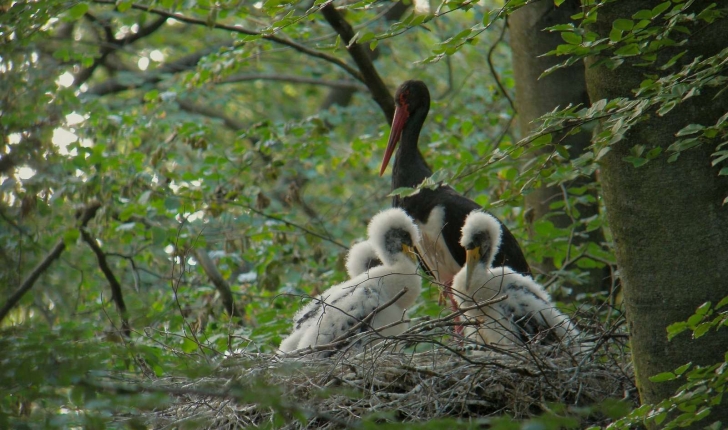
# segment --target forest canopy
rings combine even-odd
[[[40,2],[7,1],[0,5],[0,265],[0,428],[201,426],[364,427],[386,422],[392,425],[513,428],[537,423],[541,428],[707,426],[728,422],[720,407],[726,383],[728,305],[728,126],[728,26],[726,5],[711,1],[541,0],[370,1],[49,0]],[[294,314],[314,296],[347,279],[345,263],[349,247],[367,238],[367,223],[397,196],[402,198],[448,185],[497,217],[514,234],[537,281],[588,338],[592,351],[580,358],[535,348],[517,359],[505,354],[479,361],[458,337],[457,320],[438,300],[443,286],[422,270],[422,292],[408,312],[413,330],[397,341],[402,351],[326,360],[299,355],[287,361],[275,355],[282,340],[292,329]],[[379,174],[395,109],[395,88],[411,78],[427,83],[432,100],[418,145],[433,174],[416,187],[392,190],[391,169]],[[417,403],[422,387],[434,396],[449,396],[447,407],[427,409]],[[230,420],[203,414],[183,425],[202,403]],[[378,404],[377,392],[388,392],[390,407]]]

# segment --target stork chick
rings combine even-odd
[[[382,263],[376,253],[372,244],[368,241],[362,241],[352,246],[347,254],[346,265],[347,273],[351,279],[369,270],[374,267],[380,266]]]
[[[465,328],[464,335],[477,342],[499,346],[510,346],[533,342],[553,343],[572,339],[579,334],[573,322],[559,311],[544,288],[529,277],[524,276],[505,266],[493,267],[494,258],[501,244],[501,225],[492,215],[473,210],[467,217],[462,229],[461,244],[466,249],[466,264],[455,276],[453,282],[453,290],[460,308],[472,307],[478,303],[507,294],[506,300],[465,311],[466,319],[477,319],[481,324]]]
[[[369,243],[382,264],[357,275],[343,283],[333,286],[317,297],[294,316],[294,332],[280,344],[280,351],[288,352],[305,347],[328,344],[344,335],[365,318],[376,311],[370,321],[362,326],[359,331],[377,329],[399,321],[421,292],[421,279],[417,272],[416,256],[413,249],[420,241],[420,233],[413,221],[402,209],[388,209],[373,217],[368,227]],[[357,259],[367,255],[350,252],[347,268],[352,274],[360,270],[363,265]],[[402,333],[407,327],[404,323],[378,331],[383,337]],[[379,308],[393,299],[406,287],[406,292],[388,307]]]

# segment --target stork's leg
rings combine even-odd
[[[459,306],[456,300],[455,301],[455,296],[451,286],[452,286],[452,279],[451,281],[446,282],[443,290],[440,295],[438,302],[442,307],[446,302],[449,298],[451,309],[455,312],[459,312]],[[456,334],[461,335],[463,331],[463,326],[459,325],[454,326],[454,330]],[[454,319],[454,322],[460,322],[461,320],[460,316],[456,316]]]

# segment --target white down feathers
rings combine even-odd
[[[371,268],[381,265],[382,263],[375,251],[372,245],[369,241],[362,241],[352,246],[347,254],[346,265],[347,273],[351,279],[367,271]]]
[[[496,303],[465,311],[465,319],[475,319],[480,323],[476,326],[466,326],[464,333],[466,337],[479,343],[490,344],[498,346],[510,346],[550,339],[557,342],[572,339],[579,334],[574,324],[558,310],[547,292],[531,278],[518,274],[508,267],[492,267],[494,257],[497,253],[500,245],[501,228],[496,219],[490,215],[479,211],[474,211],[467,217],[462,230],[461,245],[467,249],[472,247],[480,239],[482,254],[481,259],[471,270],[469,286],[465,284],[467,267],[463,267],[453,280],[453,290],[460,308],[471,307],[481,302],[507,295],[507,299]]]
[[[372,218],[368,227],[369,243],[382,264],[358,274],[354,274],[367,264],[355,259],[366,257],[366,252],[350,251],[347,262],[347,269],[353,277],[343,283],[333,286],[312,300],[293,317],[294,330],[280,345],[280,352],[288,352],[311,346],[328,344],[346,334],[357,324],[378,308],[392,299],[406,287],[408,291],[391,305],[378,311],[368,324],[364,324],[357,332],[375,329],[394,323],[402,319],[406,310],[414,303],[421,291],[421,279],[417,272],[417,266],[413,257],[405,254],[401,245],[416,246],[420,239],[419,232],[412,219],[401,209],[390,209],[381,212]],[[380,331],[379,335],[388,336],[402,333],[406,328],[406,324],[399,324]]]

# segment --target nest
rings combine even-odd
[[[596,404],[606,399],[623,399],[635,392],[633,370],[626,352],[624,335],[604,334],[590,339],[589,348],[576,354],[558,346],[525,346],[516,350],[505,351],[473,345],[440,327],[424,334],[406,334],[369,343],[376,337],[371,332],[360,334],[357,345],[368,345],[362,349],[343,349],[328,357],[322,357],[321,350],[302,352],[288,356],[254,353],[240,353],[223,359],[214,376],[194,380],[170,380],[160,381],[178,396],[174,404],[149,416],[150,424],[157,428],[185,428],[230,429],[263,426],[282,428],[347,428],[365,419],[398,422],[419,422],[442,418],[474,419],[507,414],[517,419],[531,417],[547,411],[552,403],[580,406]],[[600,423],[603,417],[591,416],[590,423]]]

